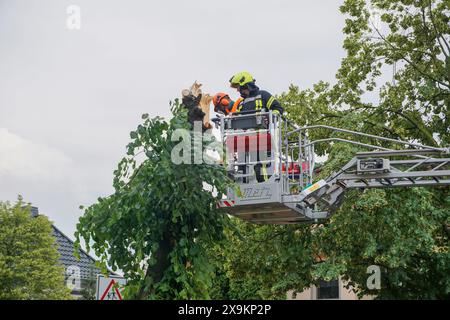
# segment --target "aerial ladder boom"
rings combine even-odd
[[[434,186],[450,185],[450,148],[439,148],[323,125],[299,127],[286,119],[273,114],[268,112],[220,116],[214,120],[220,128],[222,140],[227,153],[226,161],[227,169],[238,188],[230,188],[226,197],[219,204],[229,213],[245,220],[260,224],[285,224],[307,222],[315,222],[319,219],[327,218],[337,210],[343,201],[346,189],[355,189]],[[314,149],[317,143],[329,143],[335,141],[349,143],[373,150],[371,151],[359,152],[342,168],[325,179],[314,182],[315,167],[316,163]],[[407,149],[395,150],[344,138],[332,137],[313,141],[309,141],[309,132],[316,129],[326,129],[332,132],[341,132],[349,136],[370,138],[374,140],[386,141],[408,147]]]

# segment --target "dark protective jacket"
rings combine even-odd
[[[260,90],[259,87],[253,84],[249,84],[250,93],[249,96],[244,98],[240,103],[237,108],[236,113],[242,112],[253,111],[260,111],[262,110],[267,111],[271,110],[273,111],[277,110],[280,114],[283,114],[283,108],[279,102],[268,92],[264,90]]]

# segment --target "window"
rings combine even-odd
[[[321,280],[318,285],[317,288],[317,299],[339,299],[339,280],[325,281]]]

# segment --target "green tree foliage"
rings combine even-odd
[[[317,246],[328,259],[317,265],[313,272],[316,276],[331,278],[341,275],[352,285],[357,286],[359,295],[372,294],[381,298],[427,299],[448,298],[450,290],[450,260],[448,236],[449,232],[445,223],[449,221],[450,195],[442,190],[432,190],[421,188],[407,190],[372,190],[348,196],[343,207],[327,224],[320,228],[316,238]],[[382,269],[381,290],[369,290],[366,285],[368,276],[367,267],[371,265],[377,265]]]
[[[64,275],[64,269],[59,262],[59,255],[55,243],[55,238],[52,233],[51,222],[44,216],[40,215],[34,218],[31,215],[30,208],[25,206],[21,198],[14,204],[0,202],[0,299],[26,300],[63,299],[70,299],[70,290],[65,286]]]
[[[171,157],[172,150],[180,141],[171,141],[174,133],[177,129],[192,130],[187,120],[187,111],[176,101],[172,109],[174,117],[168,122],[160,118],[149,119],[147,115],[143,115],[143,123],[130,133],[131,141],[127,148],[127,156],[121,160],[114,174],[114,194],[104,198],[86,209],[77,226],[77,245],[83,237],[88,248],[92,248],[101,259],[104,269],[107,264],[114,270],[121,269],[128,281],[125,297],[137,299],[168,299],[207,298],[214,269],[206,259],[205,248],[223,237],[223,228],[227,221],[227,217],[217,211],[217,197],[221,197],[228,185],[229,180],[223,167],[208,163],[194,164],[175,164]],[[204,151],[213,142],[203,143],[200,151]],[[192,138],[196,133],[189,131]]]
[[[343,60],[337,75],[338,82],[330,93],[331,101],[338,106],[348,106],[352,111],[366,110],[370,121],[376,124],[386,125],[385,133],[419,140],[428,145],[450,144],[449,131],[450,77],[450,3],[445,0],[374,0],[370,1],[358,0],[347,0],[341,7],[341,12],[347,15],[344,31],[345,35],[344,45],[347,55]],[[392,81],[386,83],[380,87],[378,104],[364,102],[364,93],[375,90],[382,74],[390,72],[395,67]],[[376,22],[378,16],[381,23]]]
[[[301,289],[308,286],[312,281],[310,273],[314,260],[311,248],[311,239],[310,226],[301,225],[291,226],[274,226],[270,225],[260,226],[234,218],[232,229],[227,230],[226,235],[225,245],[212,247],[210,254],[217,262],[218,275],[214,286],[222,292],[216,292],[215,298],[221,298],[242,300],[253,299],[285,299],[287,290],[292,288]]]

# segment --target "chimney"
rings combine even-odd
[[[31,206],[30,208],[31,210],[30,209],[31,213],[31,216],[34,218],[38,216],[39,215],[39,211],[38,207]]]

